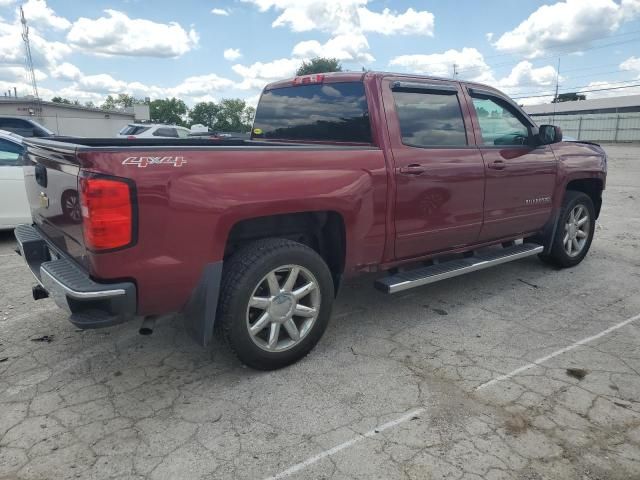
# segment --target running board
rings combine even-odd
[[[542,253],[544,247],[537,244],[525,243],[470,257],[440,263],[425,267],[399,273],[379,279],[375,283],[376,288],[386,293],[392,294],[412,288],[425,285],[498,265]]]

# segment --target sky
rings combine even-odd
[[[640,0],[455,0],[83,0],[0,0],[0,92],[16,87],[20,96],[33,93],[26,75],[18,9],[22,4],[30,30],[31,45],[39,94],[44,100],[56,96],[100,105],[108,94],[126,93],[153,99],[177,96],[190,105],[198,102],[240,97],[255,105],[265,83],[293,76],[303,60],[318,56],[338,57],[345,70],[375,70],[407,72],[479,81],[502,89],[523,105],[550,102],[558,81],[559,92],[584,92],[588,98],[640,94]]]

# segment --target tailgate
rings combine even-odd
[[[80,165],[76,156],[76,145],[36,139],[25,140],[26,150],[24,166],[25,184],[34,224],[61,250],[69,255],[79,263],[86,266],[86,250],[83,237],[81,212],[78,189]]]

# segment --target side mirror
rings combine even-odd
[[[561,128],[556,126],[550,125],[541,125],[538,130],[539,144],[546,145],[561,142],[563,137],[563,134]]]

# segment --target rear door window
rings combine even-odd
[[[418,92],[412,91],[394,91],[393,94],[401,132],[402,142],[406,145],[420,147],[458,147],[467,145],[467,140],[465,126],[459,101],[456,93],[431,91]]]
[[[257,108],[252,137],[270,139],[362,143],[371,143],[372,139],[368,108],[363,82],[344,82],[325,84],[311,84],[273,89],[264,92]]]

